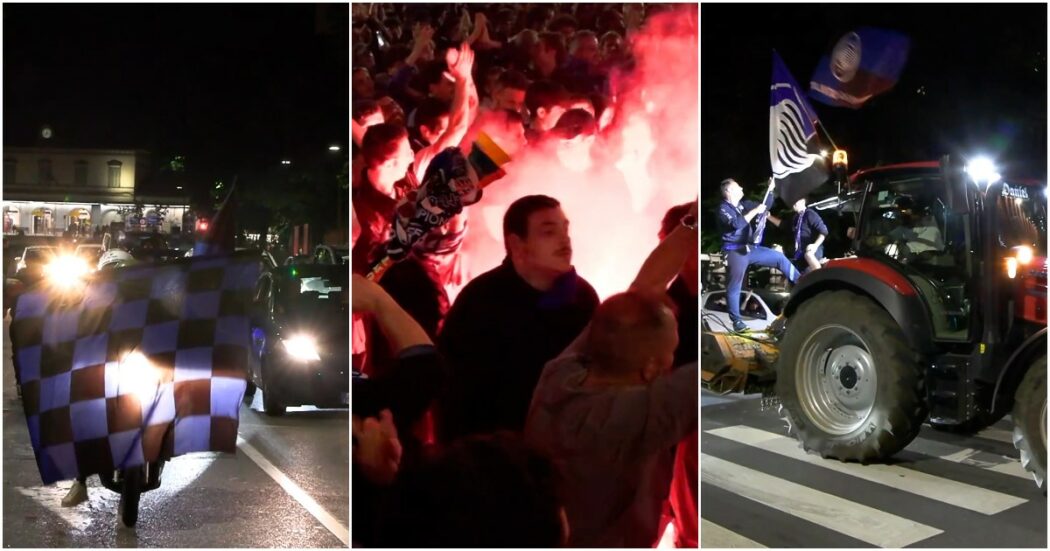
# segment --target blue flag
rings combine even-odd
[[[59,292],[40,285],[17,297],[10,327],[14,364],[22,390],[28,430],[42,481],[46,484],[77,477],[129,468],[191,452],[208,451],[235,452],[241,400],[245,391],[250,345],[249,308],[260,268],[256,253],[246,252],[223,256],[199,257],[104,271],[78,291]]]
[[[910,47],[910,39],[905,35],[891,30],[863,27],[844,35],[836,44],[831,53],[823,56],[818,64],[810,83],[810,96],[827,105],[857,109],[873,96],[890,90],[896,83],[906,63]]]
[[[798,85],[778,54],[774,50],[770,105],[770,155],[772,174],[776,182],[779,195],[789,206],[827,181],[828,173],[825,160],[820,154],[820,145],[817,138],[815,124],[819,123],[817,116]]]

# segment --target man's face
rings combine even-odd
[[[534,269],[544,270],[560,274],[570,271],[572,267],[572,248],[569,233],[569,221],[560,207],[533,212],[529,217],[526,236],[520,243],[521,257],[526,265]]]
[[[454,93],[454,85],[448,78],[442,77],[437,83],[431,84],[429,89],[431,96],[432,96],[443,101],[449,102],[452,100]]]
[[[735,204],[741,200],[743,196],[743,191],[741,187],[738,183],[734,182],[727,187],[726,193],[726,199]]]
[[[802,213],[806,208],[806,203],[805,199],[800,199],[793,204],[793,210],[797,213]]]
[[[534,53],[534,63],[552,63],[556,62],[557,52],[555,49],[548,48],[543,41],[539,41],[536,45],[533,51]]]
[[[352,82],[353,90],[356,97],[360,99],[371,98],[374,93],[374,83],[370,75],[367,70],[360,69],[353,72]]]
[[[585,61],[589,64],[593,65],[597,63],[599,50],[597,37],[591,36],[586,36],[578,39],[576,43],[576,47],[573,53],[575,58]]]
[[[503,109],[521,113],[524,109],[526,91],[508,87],[502,87],[497,92],[495,96],[495,105],[497,109]]]
[[[623,40],[619,37],[612,37],[605,40],[606,41],[602,44],[601,53],[602,58],[606,60],[619,57],[623,50]]]
[[[410,166],[414,159],[414,153],[407,137],[400,138],[396,151],[380,165],[381,174],[380,179],[399,180],[405,176]]]
[[[449,125],[449,115],[445,115],[438,118],[436,123],[433,128],[423,125],[420,126],[420,131],[423,137],[429,145],[435,143],[440,136],[445,133]]]
[[[564,139],[558,140],[556,150],[558,158],[564,167],[573,172],[578,173],[582,173],[588,171],[593,165],[591,153],[593,145],[595,141],[595,137],[592,133],[591,135],[580,135],[570,139]]]

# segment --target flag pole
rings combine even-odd
[[[837,150],[838,148],[831,136],[821,121],[817,120],[815,126],[819,127],[823,132],[824,136],[828,141],[832,147],[833,150]]]

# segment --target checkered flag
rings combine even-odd
[[[248,252],[222,256],[196,257],[163,264],[143,265],[101,272],[76,297],[37,287],[20,296],[15,306],[11,330],[15,367],[19,375],[30,437],[44,484],[121,469],[197,451],[235,451],[241,401],[245,392],[249,351],[249,303],[260,270],[256,255]]]

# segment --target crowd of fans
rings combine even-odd
[[[653,251],[636,251],[641,267],[630,288],[603,300],[574,266],[570,222],[556,197],[523,193],[502,215],[503,262],[465,279],[460,256],[471,207],[416,242],[409,257],[393,265],[375,282],[364,277],[383,255],[398,207],[410,203],[437,154],[451,147],[469,148],[482,131],[510,156],[598,134],[615,114],[610,75],[632,68],[631,37],[663,6],[626,4],[512,5],[355,4],[353,33],[353,309],[355,313],[353,407],[353,540],[357,545],[408,547],[551,547],[555,546],[648,547],[657,543],[667,522],[674,520],[679,547],[696,547],[698,365],[696,202],[670,206],[661,228],[636,228],[661,235]],[[464,285],[452,302],[448,289]]]

